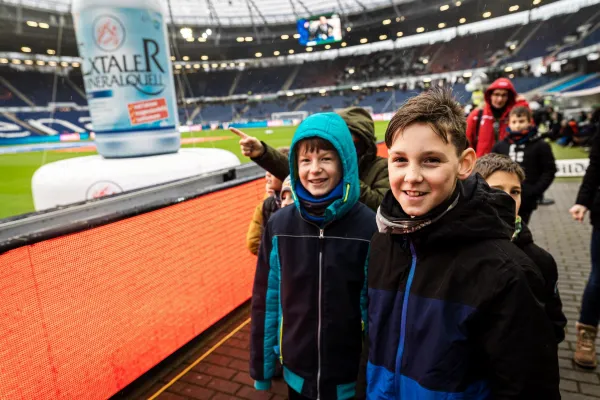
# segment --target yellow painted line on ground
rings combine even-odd
[[[206,358],[213,352],[228,340],[249,323],[250,323],[251,319],[249,318],[241,324],[232,331],[202,355],[188,367],[175,377],[168,383],[164,386],[147,400],[154,400],[187,373],[194,367]]]

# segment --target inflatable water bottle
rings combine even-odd
[[[98,152],[106,158],[118,158],[142,156],[177,152],[180,146],[177,107],[163,5],[162,0],[73,0],[72,9],[84,83]]]

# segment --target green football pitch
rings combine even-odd
[[[33,199],[31,189],[31,180],[34,173],[42,165],[64,159],[95,154],[96,152],[92,150],[73,152],[51,150],[26,153],[0,155],[0,219],[16,215],[34,211]],[[228,150],[237,155],[242,163],[250,161],[241,155],[238,143],[239,138],[230,132],[222,130],[187,133],[182,135],[182,140],[196,139],[193,143],[183,144],[182,147],[214,147]],[[255,136],[274,147],[289,145],[296,127],[275,127],[273,128],[266,128],[244,129],[247,134]],[[577,148],[561,148],[555,145],[554,150],[557,159],[581,158],[588,157],[585,152]],[[387,122],[375,122],[377,140],[383,140]]]

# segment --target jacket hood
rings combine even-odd
[[[375,131],[373,119],[366,109],[359,107],[350,107],[337,112],[342,117],[351,133],[360,137],[365,147],[365,153],[360,158],[358,162],[359,166],[359,170],[363,170],[364,166],[371,163],[376,157],[377,151]]]
[[[312,115],[306,119],[298,126],[291,143],[289,160],[290,180],[296,206],[306,219],[306,214],[295,192],[296,183],[300,184],[297,171],[297,143],[304,139],[318,137],[328,141],[332,144],[338,153],[342,166],[343,197],[334,201],[327,209],[325,213],[325,224],[335,219],[339,219],[349,211],[358,201],[360,194],[360,188],[356,150],[348,127],[342,117],[335,113],[322,113]]]
[[[465,180],[457,182],[459,193],[458,203],[448,212],[431,224],[409,235],[421,243],[431,244],[443,242],[447,243],[454,242],[466,243],[475,240],[501,238],[510,240],[514,232],[515,224],[515,205],[513,199],[503,191],[490,188],[482,177],[478,174],[474,174]],[[390,189],[381,207],[389,207],[390,201],[399,206]]]
[[[491,95],[494,90],[500,89],[504,90],[508,90],[509,94],[508,100],[504,108],[509,108],[516,103],[517,93],[512,83],[509,79],[505,78],[499,78],[490,85],[485,92],[485,99],[486,105],[491,106]]]
[[[438,227],[430,236],[430,240],[455,240],[459,238],[469,240],[487,238],[503,238],[510,239],[514,233],[515,219],[515,204],[513,199],[503,191],[490,188],[481,175],[474,174],[461,183],[461,198],[455,210],[447,215],[438,222]]]
[[[449,213],[438,222],[436,227],[429,236],[428,240],[433,241],[474,240],[498,238],[510,239],[514,233],[515,223],[515,204],[513,199],[503,191],[490,188],[481,175],[475,174],[461,182],[461,198],[454,211]]]
[[[291,183],[291,177],[288,175],[282,183],[282,188],[280,192],[280,196],[283,195],[284,192],[292,192]]]

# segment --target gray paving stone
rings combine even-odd
[[[559,358],[570,359],[573,357],[573,351],[569,350],[560,349],[559,348],[558,353]]]
[[[579,392],[579,387],[578,382],[564,379],[562,379],[560,383],[560,390],[562,391],[575,392]],[[591,385],[592,387],[596,387],[595,385]]]
[[[599,397],[592,396],[576,393],[561,391],[561,394],[562,400],[597,400],[598,398]]]
[[[581,393],[582,393],[595,396],[600,397],[600,386],[583,383],[580,383],[580,387]]]
[[[567,379],[582,382],[600,384],[600,380],[597,374],[593,372],[589,371],[583,371],[567,369],[560,369],[560,375],[562,379]]]

